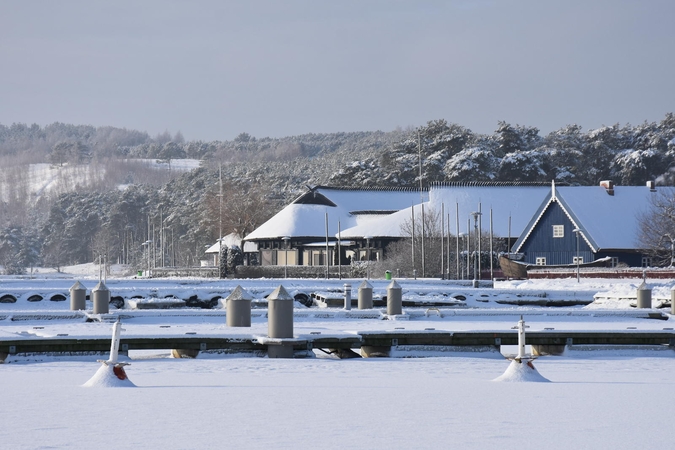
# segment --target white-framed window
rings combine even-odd
[[[563,238],[564,236],[564,225],[553,225],[553,237],[556,238]]]
[[[650,267],[651,265],[651,258],[649,257],[642,257],[642,267]]]
[[[619,258],[617,257],[612,257],[611,260],[611,267],[617,267],[619,264]]]
[[[537,257],[536,260],[536,265],[546,265],[546,257]]]
[[[583,264],[584,262],[583,258],[582,256],[576,257],[578,256],[574,256],[572,260],[573,264]]]

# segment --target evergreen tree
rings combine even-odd
[[[238,246],[231,246],[227,252],[227,271],[230,273],[236,273],[236,266],[243,265],[243,254],[241,250]]]
[[[221,247],[219,255],[219,278],[223,279],[226,278],[229,272],[228,257],[229,254],[227,246],[223,245],[221,241]]]

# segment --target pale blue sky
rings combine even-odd
[[[0,124],[17,122],[45,124],[56,122],[126,127],[155,133],[181,131],[187,139],[225,140],[245,131],[257,137],[294,135],[302,133],[392,129],[423,124],[430,120],[443,118],[484,134],[496,130],[498,120],[538,127],[545,133],[574,122],[588,129],[605,125],[656,121],[675,109],[675,0],[575,0],[559,1],[525,0],[371,1],[358,0],[176,1],[0,1]]]

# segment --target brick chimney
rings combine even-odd
[[[600,182],[600,186],[605,188],[606,190],[608,195],[613,196],[614,194],[614,185],[613,181],[609,180],[604,180]]]
[[[647,189],[648,187],[650,191],[655,192],[656,190],[655,181],[651,180],[650,180],[646,182]]]

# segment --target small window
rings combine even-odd
[[[546,258],[544,257],[537,257],[536,260],[536,265],[546,265]]]
[[[584,262],[583,258],[582,256],[576,257],[575,255],[572,260],[573,264],[583,264]]]
[[[649,257],[642,257],[642,267],[650,267],[651,265],[651,258]]]
[[[611,267],[618,267],[619,263],[619,258],[617,257],[612,257],[611,260]]]
[[[553,225],[553,237],[556,238],[563,238],[564,236],[564,225]]]

